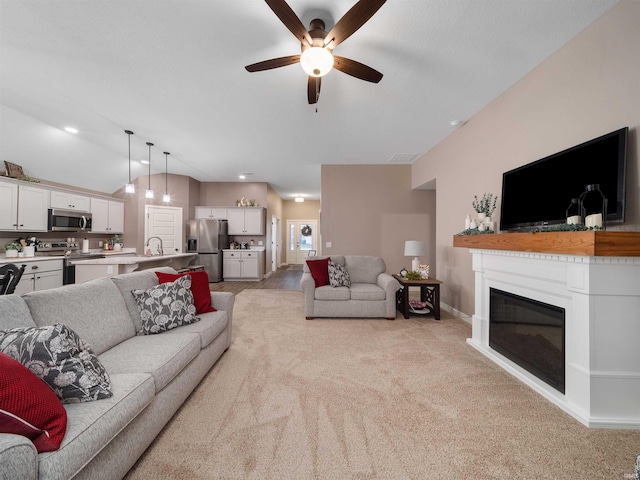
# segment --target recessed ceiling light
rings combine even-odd
[[[304,202],[304,198],[300,196],[294,198],[295,202],[300,203]]]
[[[239,177],[239,179],[246,179],[246,175],[242,174],[240,174]]]
[[[150,163],[149,160],[145,159],[141,159],[140,162],[141,163],[146,165]]]
[[[463,126],[465,123],[466,125],[466,120],[458,119],[454,120],[453,120],[448,124],[453,128],[457,128]]]
[[[245,179],[254,174],[251,172],[241,172],[239,175],[239,179]]]
[[[65,127],[64,130],[69,133],[75,134],[79,132],[78,131],[76,128],[70,127]]]

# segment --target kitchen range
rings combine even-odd
[[[103,258],[106,256],[100,253],[84,253],[79,250],[79,246],[77,242],[60,240],[60,241],[52,240],[54,241],[37,242],[35,256],[58,256],[63,257],[63,285],[71,284],[75,283],[75,267],[72,260]]]

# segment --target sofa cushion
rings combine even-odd
[[[228,322],[228,314],[224,311],[216,311],[199,315],[200,321],[198,322],[182,326],[179,328],[171,330],[165,333],[167,335],[178,334],[182,334],[186,332],[198,334],[200,336],[201,344],[201,348],[204,348],[216,339],[227,326]]]
[[[86,402],[110,397],[112,395],[109,377],[101,363],[93,353],[90,346],[68,327],[60,323],[49,326],[20,328],[0,331],[0,351],[10,356],[24,365],[33,373],[45,382],[64,403]]]
[[[3,312],[0,316],[0,330],[21,327],[34,327],[36,325],[32,318],[28,307],[23,298],[18,295],[0,295],[0,312]]]
[[[172,335],[166,334],[133,337],[105,352],[99,357],[105,367],[110,374],[121,373],[147,373],[153,376],[156,392],[161,390],[188,364],[197,356],[201,348],[201,340],[199,334],[186,332],[180,331]]]
[[[315,260],[306,260],[306,263],[313,278],[314,279],[316,288],[327,285],[329,285],[328,262],[329,264],[330,259],[328,256],[327,258]]]
[[[159,267],[161,268],[152,269],[115,276],[110,279],[119,290],[124,300],[129,315],[135,326],[135,331],[138,332],[142,329],[142,323],[139,310],[136,302],[131,292],[134,289],[146,290],[154,286],[160,284],[155,272],[171,273],[175,275],[176,271],[170,267]]]
[[[160,284],[172,282],[183,276],[187,275],[191,277],[191,286],[190,288],[193,295],[197,314],[212,312],[216,311],[211,302],[211,294],[209,286],[209,280],[207,272],[203,270],[200,271],[171,274],[160,272],[156,272]]]
[[[384,261],[381,257],[373,256],[355,256],[345,256],[345,263],[352,283],[363,283],[376,284],[378,275],[386,271],[386,267]]]
[[[315,289],[315,300],[334,300],[339,301],[348,300],[351,298],[350,291],[349,287],[332,287],[328,285],[321,287]]]
[[[351,299],[355,300],[378,301],[385,300],[386,297],[385,292],[383,289],[374,284],[352,283],[351,288]]]
[[[332,287],[338,287],[342,286],[346,287],[350,287],[351,284],[349,275],[345,267],[339,264],[329,261],[328,266],[329,282]]]
[[[59,451],[39,455],[39,467],[41,478],[71,478],[79,471],[111,441],[119,441],[113,438],[122,430],[153,400],[155,391],[152,377],[148,374],[120,374],[111,376],[114,394],[111,398],[94,402],[65,405],[69,420],[66,434]]]
[[[64,437],[67,426],[67,413],[60,401],[50,388],[23,365],[14,359],[0,352],[0,419],[0,433],[12,433],[24,436],[31,440],[39,453],[58,449]]]
[[[161,333],[181,326],[199,321],[197,316],[192,293],[190,289],[192,281],[190,276],[183,276],[173,282],[160,284],[146,290],[139,290],[135,289],[131,292],[137,302],[142,322],[142,330],[137,333],[145,335]]]
[[[135,327],[129,316],[123,297],[110,279],[106,278],[100,278],[80,284],[68,285],[64,287],[27,293],[23,297],[29,308],[36,324],[40,326],[50,325],[58,323],[67,325],[72,329],[84,340],[89,343],[95,353],[99,354],[128,338],[135,336]]]

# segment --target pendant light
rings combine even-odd
[[[162,197],[162,201],[165,203],[169,203],[171,200],[170,195],[168,192],[168,155],[171,153],[164,151],[166,152],[162,152],[165,154],[165,191]]]
[[[129,152],[129,178],[128,182],[125,186],[125,192],[127,193],[131,193],[131,194],[135,193],[135,185],[132,183],[131,178],[131,158],[130,137],[135,133],[129,130],[125,130],[125,132],[128,136]]]
[[[145,193],[145,197],[149,199],[153,199],[154,197],[154,193],[152,189],[151,188],[151,178],[150,174],[151,164],[151,148],[154,144],[150,142],[146,142],[149,148],[149,156],[148,183],[148,188]]]

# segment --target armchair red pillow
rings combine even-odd
[[[321,287],[319,286],[329,285],[329,281],[328,264],[331,258],[327,257],[328,258],[317,260],[305,260],[308,266],[311,274],[314,279],[316,288]]]
[[[39,453],[57,450],[62,442],[67,428],[67,413],[60,400],[49,386],[26,367],[6,354],[0,353],[0,419],[0,433],[11,433],[27,437],[31,440]]]
[[[211,293],[209,289],[209,280],[206,271],[202,270],[201,271],[189,272],[174,274],[170,274],[159,272],[155,272],[160,284],[172,282],[185,275],[191,275],[191,289],[194,299],[194,304],[196,308],[196,313],[199,314],[217,311],[211,304]]]

